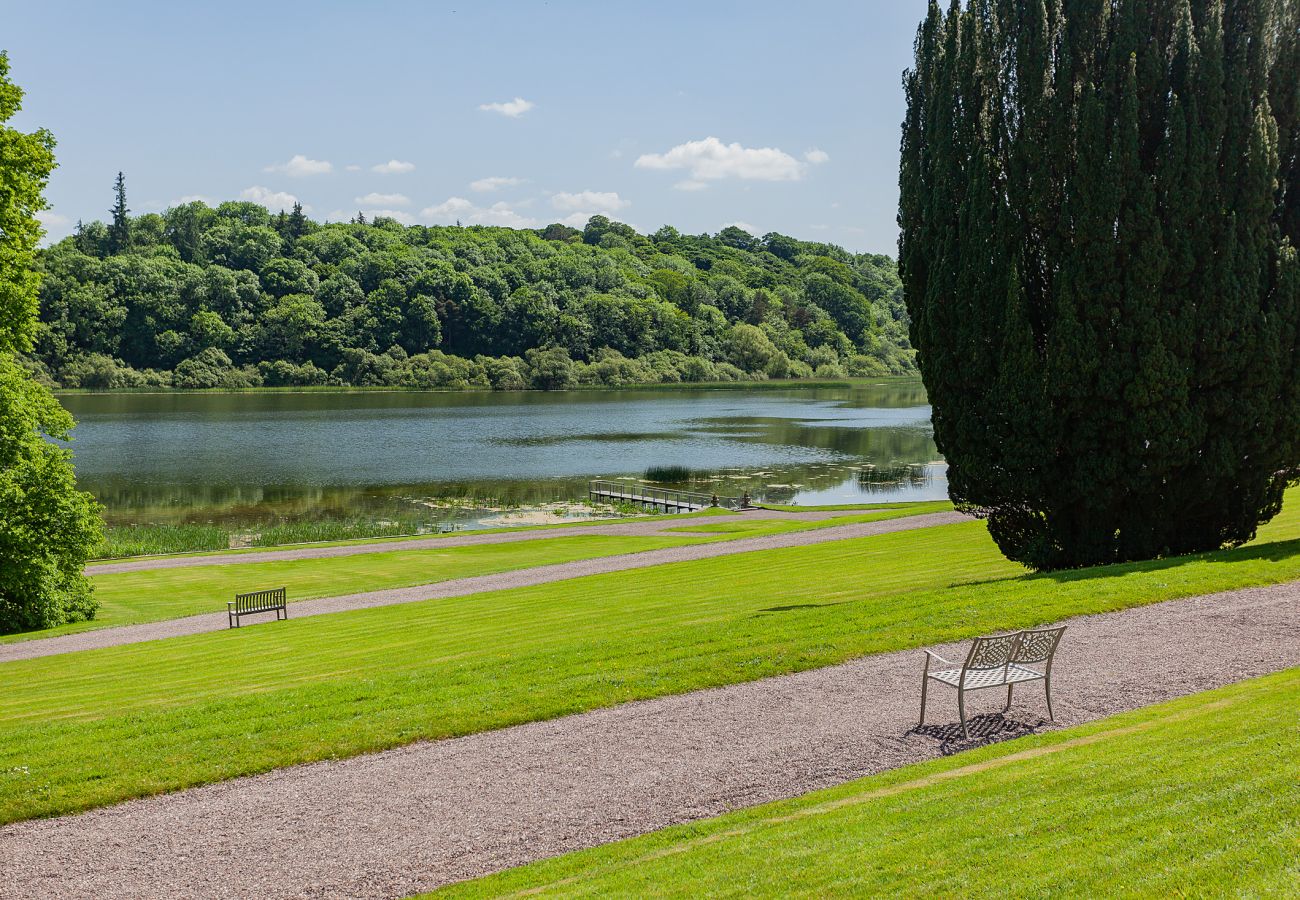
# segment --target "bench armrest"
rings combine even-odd
[[[930,659],[937,660],[949,666],[957,666],[957,664],[929,650],[925,650],[924,651]]]

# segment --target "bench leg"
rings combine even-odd
[[[969,739],[969,735],[966,720],[964,705],[964,691],[958,688],[958,698],[959,716],[961,724],[963,739]]]
[[[1052,709],[1050,691],[1051,677],[1049,673],[1045,679],[1045,691],[1047,706],[1049,714],[1049,720],[1054,721],[1054,715]]]
[[[1013,692],[1014,684],[1008,684],[1007,689],[1007,701],[1003,712],[1009,711],[1011,707],[1012,703]]]
[[[923,726],[925,722],[926,703],[928,688],[928,677],[923,675],[923,680],[921,696],[921,712],[918,727]]]

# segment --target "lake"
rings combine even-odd
[[[451,518],[478,519],[487,511],[584,498],[588,478],[641,477],[651,466],[682,466],[691,470],[690,487],[733,497],[746,490],[762,500],[808,504],[945,498],[944,470],[932,438],[929,407],[919,379],[832,388],[756,387],[697,389],[499,393],[370,392],[94,394],[64,394],[59,400],[79,419],[72,444],[79,481],[106,505],[109,522],[260,521],[283,518],[379,513],[414,506],[455,510]]]

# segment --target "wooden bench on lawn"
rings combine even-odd
[[[974,639],[965,661],[960,666],[928,650],[923,675],[920,724],[924,725],[928,684],[931,679],[954,688],[958,694],[958,709],[964,738],[969,738],[965,712],[965,692],[1004,687],[1008,690],[1006,709],[1010,708],[1014,685],[1040,680],[1044,682],[1049,719],[1054,719],[1051,706],[1050,689],[1053,658],[1066,626],[1056,628],[1025,630],[1008,634]],[[948,667],[931,671],[931,664],[936,661]]]
[[[276,620],[287,619],[286,587],[239,594],[233,600],[228,602],[228,618],[230,628],[240,627],[240,616],[269,612],[276,612]]]

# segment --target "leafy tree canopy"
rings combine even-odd
[[[73,421],[46,389],[37,384],[15,353],[29,348],[36,323],[38,275],[34,268],[36,244],[41,231],[35,214],[45,207],[41,194],[54,164],[52,137],[46,132],[24,133],[5,124],[19,109],[23,91],[9,80],[8,56],[0,51],[0,633],[46,627],[93,616],[96,606],[81,568],[99,537],[100,521],[92,497],[75,489],[70,454],[45,438],[66,439]],[[77,302],[93,302],[83,295]]]
[[[87,223],[74,235],[41,252],[41,322],[32,363],[50,383],[74,388],[152,385],[233,387],[254,384],[393,384],[425,387],[550,388],[639,377],[648,381],[810,376],[830,351],[834,371],[865,376],[914,370],[899,282],[892,260],[774,234],[758,238],[732,226],[717,236],[686,236],[667,226],[650,237],[600,215],[580,230],[557,224],[536,231],[481,227],[404,227],[390,219],[324,225],[307,219],[300,208],[278,215],[251,203],[185,204],[153,216],[129,217],[124,184],[117,182],[113,224]],[[635,363],[635,372],[607,364],[606,350]]]

